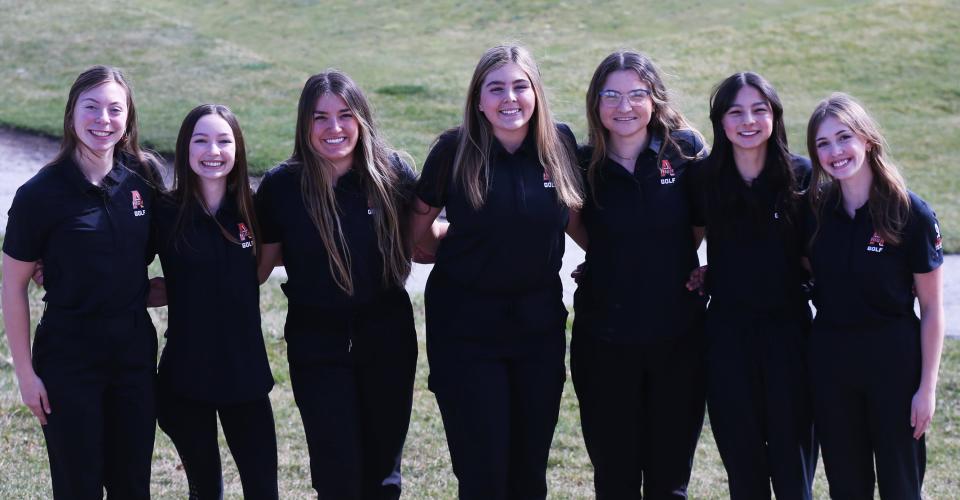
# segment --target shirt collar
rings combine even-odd
[[[61,171],[69,183],[85,194],[97,192],[106,192],[110,194],[121,184],[126,177],[127,173],[126,169],[118,159],[115,159],[114,164],[110,171],[104,176],[99,186],[93,184],[87,179],[76,162],[71,158],[63,162],[60,166]]]
[[[648,148],[654,152],[654,153],[659,154],[663,143],[663,139],[658,136],[653,136],[650,141]]]

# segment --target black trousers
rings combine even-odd
[[[292,388],[304,425],[310,458],[312,484],[321,499],[397,499],[401,492],[401,455],[410,419],[417,354],[417,341],[411,304],[405,290],[395,290],[371,305],[351,311],[324,311],[290,304],[285,330]]]
[[[268,395],[250,401],[228,404],[218,404],[181,398],[161,388],[158,400],[158,422],[160,427],[173,441],[184,467],[189,487],[190,500],[223,499],[223,484],[217,426],[218,414],[226,440],[237,466],[245,499],[277,499],[279,495],[277,473],[278,468],[276,435],[271,404]]]
[[[886,499],[920,499],[926,462],[924,438],[913,440],[910,419],[912,398],[919,385],[921,364],[919,322],[914,316],[870,327],[840,327],[815,322],[811,339],[810,362],[814,398],[815,420],[831,496],[840,499],[873,499],[875,478],[879,485],[880,497]]]
[[[34,369],[46,387],[51,409],[47,425],[43,427],[50,463],[54,498],[102,499],[105,487],[108,497],[130,499],[149,498],[151,463],[155,432],[155,375],[157,344],[156,332],[145,310],[132,311],[108,316],[80,316],[47,308],[37,329],[33,352]]]
[[[644,498],[649,499],[686,498],[696,445],[703,425],[705,406],[702,323],[697,322],[697,327],[682,337],[645,345],[626,345],[607,342],[578,327],[574,333],[571,348],[571,366],[574,385],[579,400],[582,428],[588,453],[594,468],[595,491],[598,499]]]
[[[452,282],[435,267],[426,286],[427,353],[430,366],[429,387],[436,397],[443,421],[454,473],[458,481],[459,499],[544,499],[547,494],[546,473],[549,452],[558,418],[561,397],[566,375],[564,360],[566,345],[564,330],[567,313],[562,301],[560,281],[540,289],[513,295],[472,290]]]
[[[777,500],[798,499],[811,500],[818,451],[813,431],[813,413],[807,366],[809,320],[799,311],[793,315],[781,314],[766,316],[752,315],[740,309],[729,309],[711,304],[706,323],[707,353],[708,406],[712,430],[728,476],[730,499],[771,499],[771,480]]]

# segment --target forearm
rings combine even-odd
[[[29,327],[30,323],[29,314],[29,307],[26,284],[20,285],[13,283],[4,283],[2,294],[2,305],[4,325],[7,339],[14,365],[16,375],[19,380],[26,375],[33,375]]]
[[[927,391],[931,394],[935,393],[938,380],[939,368],[944,339],[944,312],[942,304],[931,304],[925,308],[921,306],[921,354],[922,362],[921,371],[920,390]]]

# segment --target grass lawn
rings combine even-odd
[[[281,498],[303,498],[310,495],[308,456],[299,414],[294,403],[288,375],[282,331],[286,308],[286,301],[275,278],[260,289],[264,332],[271,364],[277,384],[271,394],[278,436]],[[0,498],[49,498],[51,494],[46,452],[42,435],[35,419],[21,402],[9,361],[0,361],[0,471]],[[426,388],[428,372],[423,337],[422,297],[414,297],[420,343],[414,410],[403,461],[406,498],[454,498],[456,489],[441,421],[434,397]],[[928,441],[928,465],[925,488],[928,498],[960,498],[960,340],[948,339],[943,359],[938,409]],[[577,402],[568,374],[560,415],[549,460],[548,478],[551,498],[592,498],[592,471],[582,440]],[[690,490],[691,498],[726,498],[725,474],[707,423],[700,440]],[[154,496],[160,498],[182,498],[187,490],[185,477],[172,444],[162,432],[158,431],[154,457],[152,483]],[[236,470],[221,436],[227,498],[241,498],[242,492]],[[36,321],[42,309],[37,289],[31,289],[32,318]],[[165,330],[166,308],[151,311],[159,332]],[[815,487],[817,498],[827,498],[826,480],[820,470]],[[9,360],[8,346],[3,342],[0,348],[0,359]]]
[[[583,95],[594,67],[609,51],[626,46],[644,51],[662,66],[682,108],[701,129],[707,126],[707,97],[712,86],[734,71],[750,69],[766,75],[778,89],[785,104],[790,140],[796,150],[805,153],[804,124],[815,103],[837,89],[858,96],[880,121],[912,189],[933,204],[943,224],[946,250],[960,252],[960,238],[951,223],[960,216],[960,166],[953,160],[960,152],[960,49],[960,3],[956,0],[877,1],[799,0],[749,2],[622,0],[585,4],[564,0],[493,1],[480,5],[444,0],[421,2],[287,0],[279,4],[254,0],[191,2],[184,0],[134,0],[122,4],[100,0],[85,2],[0,0],[0,82],[0,123],[58,135],[68,86],[79,72],[93,63],[123,66],[134,83],[141,115],[142,137],[155,148],[170,152],[182,116],[197,103],[215,101],[233,106],[244,127],[253,167],[260,172],[290,154],[298,93],[307,76],[332,65],[349,72],[370,95],[389,138],[421,162],[437,133],[458,123],[469,74],[484,48],[505,40],[518,40],[530,46],[539,60],[557,117],[571,124],[578,137],[584,138]]]

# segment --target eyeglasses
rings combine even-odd
[[[621,92],[613,90],[604,90],[599,93],[600,102],[603,106],[610,107],[615,107],[619,106],[624,96]],[[642,105],[645,101],[653,92],[647,89],[634,89],[625,94],[631,106],[637,106]]]

